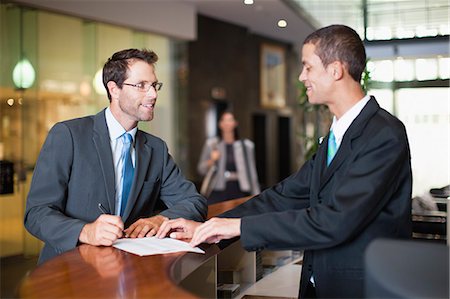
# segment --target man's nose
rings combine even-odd
[[[306,76],[304,71],[303,69],[299,75],[298,79],[300,82],[304,82],[306,80]]]
[[[146,94],[152,98],[152,99],[157,98],[157,92],[156,90],[152,85],[147,92]]]

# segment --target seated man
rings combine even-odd
[[[111,246],[115,240],[124,236],[133,237],[153,236],[158,230],[162,222],[170,218],[182,217],[198,221],[204,220],[207,213],[206,200],[196,190],[195,186],[184,178],[181,172],[169,154],[164,141],[137,128],[138,121],[152,121],[158,93],[162,85],[158,80],[155,73],[155,64],[158,58],[154,52],[145,50],[129,49],[115,53],[105,64],[103,70],[103,81],[110,103],[109,107],[95,115],[57,123],[50,131],[44,144],[37,162],[27,200],[25,215],[25,226],[30,233],[46,242],[39,259],[40,263],[57,255],[74,248],[81,243],[96,245]]]

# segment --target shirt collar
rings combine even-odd
[[[335,135],[337,145],[339,146],[342,140],[345,133],[350,126],[353,121],[360,113],[370,99],[370,95],[366,95],[365,97],[360,100],[354,105],[338,120],[333,115],[333,121],[330,130],[333,130],[333,134]]]
[[[110,107],[108,107],[105,111],[105,116],[108,129],[110,138],[110,140],[115,140],[123,135],[126,131],[116,119],[113,115],[110,109]],[[132,136],[133,140],[135,140],[135,136],[137,131],[137,126],[128,132]]]

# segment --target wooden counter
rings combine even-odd
[[[215,297],[216,287],[217,255],[222,251],[215,245],[202,244],[201,248],[205,250],[206,254],[186,253],[177,253],[147,256],[142,257],[111,247],[97,247],[89,245],[82,245],[40,265],[25,278],[21,284],[19,291],[20,298],[182,298]],[[244,198],[211,205],[209,209],[208,218],[215,216],[244,202],[250,198]]]

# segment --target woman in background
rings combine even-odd
[[[247,139],[239,139],[237,128],[238,124],[233,115],[230,111],[225,111],[220,117],[218,125],[218,136],[209,139],[205,142],[198,165],[198,171],[204,178],[201,191],[208,199],[208,204],[212,204],[218,202],[260,193],[260,189],[255,165],[254,150],[254,143]]]

